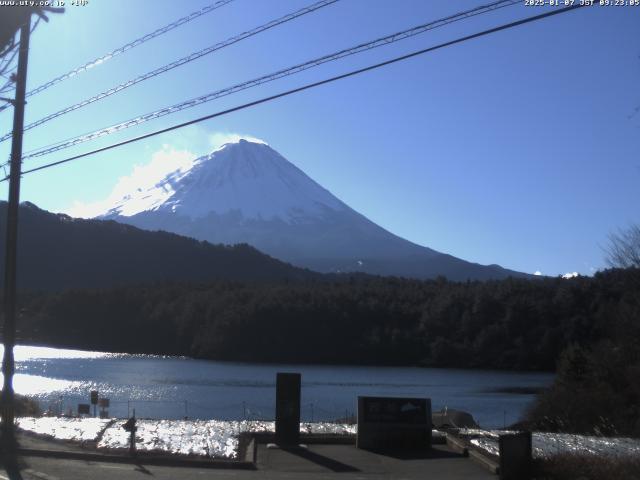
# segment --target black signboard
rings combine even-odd
[[[276,442],[280,444],[290,445],[299,444],[300,417],[301,381],[301,374],[297,373],[277,373],[276,386]]]
[[[78,414],[81,415],[85,414],[88,415],[90,414],[90,405],[88,404],[78,404]]]
[[[405,451],[427,449],[431,447],[431,400],[426,398],[370,397],[358,397],[358,430],[356,442],[356,446],[360,448],[384,451],[401,450]]]
[[[526,480],[531,478],[532,460],[532,435],[530,431],[505,434],[499,436],[500,468],[500,480]]]
[[[99,399],[99,406],[102,408],[109,408],[110,404],[110,399],[108,398],[103,398]]]
[[[410,424],[425,424],[427,421],[427,403],[425,399],[383,397],[363,397],[364,417],[364,421],[370,423],[387,423]]]
[[[96,390],[92,390],[90,393],[90,401],[92,405],[97,405],[98,403],[98,391]]]

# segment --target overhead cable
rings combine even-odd
[[[520,20],[462,37],[382,62],[312,83],[241,105],[211,114],[149,133],[132,138],[90,151],[23,171],[23,174],[33,173],[67,163],[72,161],[139,141],[164,133],[252,107],[303,91],[350,77],[434,51],[439,49],[512,28],[584,7],[584,3],[553,10],[542,14],[525,18]],[[5,176],[0,182],[8,180]]]
[[[277,26],[337,2],[338,0],[322,0],[308,6],[273,20],[267,23],[248,31],[239,34],[188,55],[163,66],[129,80],[89,98],[48,115],[25,126],[24,131],[34,128],[56,118],[108,97],[132,86],[178,67],[184,65],[204,56],[270,29]],[[4,141],[11,137],[11,132],[0,137],[0,142]]]
[[[97,58],[67,72],[27,92],[26,97],[30,97],[47,89],[65,80],[75,76],[107,61],[118,55],[138,46],[152,39],[168,32],[180,26],[190,22],[227,4],[235,0],[219,0],[192,13],[138,38]]]
[[[133,127],[151,120],[203,104],[222,97],[304,71],[323,64],[399,41],[451,23],[482,14],[504,7],[520,3],[519,0],[500,0],[492,3],[405,30],[368,42],[327,55],[250,80],[151,112],[111,126],[85,134],[67,139],[57,143],[28,152],[23,158],[24,159],[42,156]]]

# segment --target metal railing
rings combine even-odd
[[[109,418],[130,418],[135,411],[136,418],[163,419],[240,420],[275,421],[275,404],[258,404],[253,402],[243,401],[220,405],[206,405],[189,399],[174,400],[130,399],[128,400],[110,400],[108,408],[97,407],[92,406],[90,416],[99,416],[103,410]],[[338,409],[312,402],[301,403],[301,422],[355,423],[355,411],[348,409]],[[78,404],[87,402],[76,397],[62,396],[54,400],[40,401],[40,407],[44,415],[61,416],[78,416]]]

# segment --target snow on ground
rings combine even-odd
[[[300,431],[304,434],[322,434],[355,435],[357,432],[357,426],[354,424],[341,424],[322,422],[316,423],[301,423]],[[275,432],[275,423],[271,422],[273,426],[271,431]]]
[[[640,439],[624,438],[613,438],[556,433],[534,432],[532,436],[533,457],[548,457],[560,453],[575,453],[599,455],[640,456]],[[498,438],[500,434],[513,432],[494,430],[463,429],[458,432],[459,435],[470,438],[471,444],[494,455],[499,455]]]
[[[238,438],[241,433],[248,432],[275,432],[275,423],[271,421],[238,421],[196,420],[191,421],[177,420],[139,420],[137,424],[136,445],[139,450],[166,452],[185,455],[196,455],[217,458],[235,458],[238,451]],[[119,421],[118,425],[108,428],[98,444],[98,448],[119,449],[127,449],[129,444],[129,434],[119,427]],[[355,434],[355,426],[350,425],[323,423],[301,423],[301,433],[326,434]]]
[[[80,442],[96,440],[101,431],[103,431],[111,421],[110,419],[87,418],[38,417],[40,418],[24,417],[17,418],[17,424],[20,429],[41,435],[61,440],[68,440]]]
[[[244,432],[275,432],[275,421],[230,421],[208,420],[137,420],[136,448],[141,451],[149,451],[232,459],[238,455],[239,435]],[[82,441],[98,440],[97,449],[129,450],[129,434],[121,427],[126,420],[117,420],[109,425],[110,421],[90,418],[79,419],[59,417],[27,418],[19,418],[18,426],[23,430],[63,440]],[[326,423],[301,423],[301,432],[316,434],[356,434],[356,425]]]
[[[152,451],[186,455],[195,455],[216,458],[235,458],[238,451],[238,436],[243,432],[251,431],[256,432],[274,430],[274,422],[198,420],[189,421],[178,420],[141,420],[137,421],[136,448],[142,451]],[[117,449],[129,449],[129,433],[121,428],[122,421],[107,429],[98,444],[98,448]]]
[[[170,420],[137,420],[136,446],[138,450],[219,458],[234,459],[238,456],[239,436],[245,432],[275,432],[275,423],[271,421]],[[125,420],[115,420],[88,418],[46,417],[38,418],[24,417],[17,420],[19,429],[52,438],[79,442],[96,441],[98,449],[125,450],[129,449],[129,434],[122,427]],[[534,457],[547,457],[557,453],[588,453],[596,455],[630,455],[640,456],[640,439],[599,437],[535,432],[532,437]],[[498,436],[508,431],[471,429],[461,429],[458,434],[469,439],[474,446],[498,456]],[[301,423],[301,434],[321,434],[354,435],[357,429],[356,425],[325,423]]]

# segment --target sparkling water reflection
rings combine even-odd
[[[435,410],[446,406],[470,411],[483,427],[499,427],[517,420],[534,396],[497,392],[514,387],[537,388],[547,386],[554,378],[550,374],[492,371],[394,367],[255,364],[198,360],[185,358],[118,354],[26,346],[17,346],[15,350],[16,364],[15,388],[17,392],[37,399],[45,409],[50,408],[56,413],[63,413],[71,408],[75,411],[78,403],[88,403],[89,390],[98,389],[101,396],[110,399],[110,416],[126,417],[135,407],[138,417],[175,419],[186,417],[204,419],[272,419],[274,414],[275,388],[275,373],[281,371],[297,371],[303,374],[302,415],[304,421],[332,420],[354,414],[357,395],[382,395],[431,397]]]

